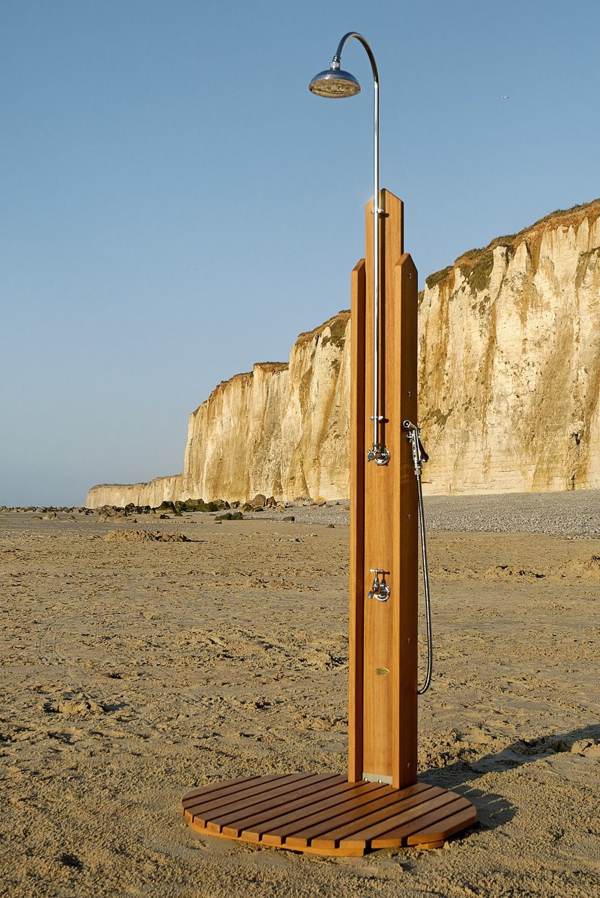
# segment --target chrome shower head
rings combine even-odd
[[[356,95],[362,90],[357,79],[350,73],[340,69],[338,64],[336,68],[334,63],[328,69],[318,73],[309,84],[309,90],[316,95],[328,98],[343,98]]]

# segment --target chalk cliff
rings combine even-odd
[[[293,345],[288,363],[257,363],[250,373],[238,374],[217,386],[208,398],[190,415],[183,474],[132,485],[98,485],[89,490],[86,503],[90,507],[112,504],[158,505],[164,499],[205,498],[247,499],[261,493],[278,498],[339,498],[347,495],[349,430],[349,312],[341,312],[312,331],[301,334]]]
[[[600,204],[600,200],[563,212],[556,212],[515,235],[495,239],[486,248],[465,253],[451,266],[429,277],[420,299],[419,328],[420,423],[431,459],[426,469],[429,493],[462,493],[558,490],[600,486]],[[287,363],[261,363],[219,385],[190,416],[183,474],[132,485],[101,485],[90,488],[86,501],[89,508],[107,504],[158,505],[164,499],[205,498],[247,499],[260,492],[280,499],[341,498],[347,496],[349,437],[349,312],[341,312],[313,331],[299,335]]]

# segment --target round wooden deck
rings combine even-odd
[[[185,795],[182,802],[185,819],[193,829],[201,834],[245,841],[257,844],[325,855],[358,856],[371,849],[407,846],[440,847],[448,837],[473,825],[477,815],[474,806],[465,798],[445,789],[419,782],[404,789],[368,782],[351,783],[339,775],[313,775],[304,773],[281,776],[248,777],[197,788]]]

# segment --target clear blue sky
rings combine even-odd
[[[524,226],[550,211],[599,196],[600,82],[598,59],[600,3],[589,2],[389,2],[192,2],[188,0],[4,0],[0,6],[1,181],[2,207],[0,253],[2,320],[0,416],[0,503],[76,503],[94,482],[126,482],[181,471],[187,416],[220,381],[260,360],[285,360],[294,337],[348,305],[349,271],[362,252],[363,205],[371,190],[371,97],[368,61],[358,44],[348,45],[343,61],[364,83],[364,93],[351,101],[329,102],[308,94],[307,80],[327,64],[343,31],[360,29],[372,43],[382,75],[382,182],[406,200],[407,245],[423,278],[467,249]]]

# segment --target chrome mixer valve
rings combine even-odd
[[[375,568],[370,569],[370,573],[374,574],[374,577],[371,589],[368,593],[368,599],[375,599],[380,602],[387,602],[390,596],[390,588],[385,579],[387,573],[390,573],[384,569]]]

